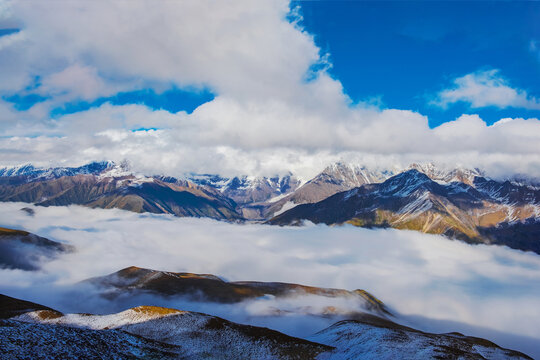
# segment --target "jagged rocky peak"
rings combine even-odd
[[[471,169],[459,166],[454,168],[450,168],[442,166],[437,166],[433,163],[413,163],[407,168],[417,170],[425,174],[430,178],[435,181],[447,183],[456,182],[462,182],[472,186],[475,178],[485,176],[483,172],[477,168]]]
[[[134,175],[130,161],[124,160],[119,163],[109,162],[110,166],[103,171],[98,174],[102,177],[120,177]]]
[[[475,178],[486,176],[484,172],[477,168],[468,168],[460,166],[453,167],[441,165],[437,165],[431,162],[425,163],[413,163],[404,168],[398,165],[392,166],[370,168],[359,164],[342,162],[337,162],[327,167],[316,177],[309,182],[324,180],[329,182],[332,181],[338,185],[346,185],[351,188],[371,183],[381,183],[393,176],[411,170],[416,170],[426,175],[432,180],[437,182],[446,184],[454,182],[461,182],[473,186]],[[531,182],[526,180],[526,177],[520,177],[520,181]]]
[[[4,167],[0,168],[0,176],[20,176],[29,174],[34,173],[37,169],[31,164],[24,164],[24,165],[8,167]]]
[[[410,169],[394,176],[382,183],[366,185],[328,197],[321,201],[300,205],[277,214],[268,222],[272,224],[301,224],[304,220],[331,225],[336,224],[350,223],[357,226],[371,227],[376,226],[413,230],[442,235],[475,243],[501,244],[518,249],[540,252],[538,244],[538,217],[540,206],[540,190],[527,186],[517,186],[508,181],[501,182],[474,175],[472,186],[459,181],[433,180],[424,173],[416,169]]]
[[[225,184],[224,187],[226,191],[257,190],[270,190],[276,195],[285,193],[297,187],[300,182],[298,179],[289,172],[283,176],[277,175],[271,177],[263,176],[243,176],[230,178]]]
[[[415,169],[410,169],[399,174],[389,179],[382,183],[380,191],[385,193],[396,192],[410,193],[411,192],[426,184],[432,183],[433,181],[430,177],[423,173]]]
[[[379,182],[383,181],[393,174],[393,172],[388,170],[382,171],[371,170],[364,166],[356,164],[341,162],[336,162],[327,167],[316,177],[311,181],[324,181],[331,182],[337,185],[345,186],[349,188],[360,186],[364,184]]]
[[[301,184],[301,180],[297,178],[290,172],[284,175],[277,175],[269,177],[265,176],[250,176],[244,175],[227,178],[219,175],[205,174],[189,174],[187,178],[197,184],[214,188],[222,192],[224,195],[229,197],[239,204],[256,203],[268,201],[278,196],[286,195],[297,189]]]
[[[202,174],[190,173],[186,175],[187,179],[198,185],[208,186],[217,189],[221,189],[228,183],[229,179],[216,174]]]

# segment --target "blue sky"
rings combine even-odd
[[[540,41],[540,2],[498,2],[382,1],[304,1],[295,3],[301,7],[305,29],[314,35],[316,44],[329,54],[333,66],[330,72],[343,83],[346,93],[356,102],[378,97],[386,107],[415,110],[429,116],[431,127],[453,119],[464,113],[478,113],[486,122],[491,123],[505,117],[538,117],[540,112],[517,108],[499,109],[495,106],[472,110],[465,104],[456,104],[444,110],[429,104],[429,99],[439,91],[451,85],[452,79],[480,70],[497,69],[515,87],[526,89],[530,95],[540,97],[540,57],[538,51],[531,50],[531,44]]]
[[[432,162],[454,166],[478,167],[503,176],[510,173],[540,174],[540,2],[414,2],[314,1],[298,2],[237,0],[228,4],[207,0],[151,3],[143,0],[126,2],[0,1],[0,151],[5,165],[26,163],[77,166],[93,160],[130,160],[141,172],[179,175],[189,172],[229,175],[255,174],[272,176],[292,171],[308,179],[332,162],[341,161],[394,168],[407,166],[412,162]]]
[[[452,120],[465,113],[478,114],[490,125],[504,117],[540,117],[540,110],[517,107],[484,106],[473,108],[465,102],[456,102],[444,107],[432,104],[438,92],[452,86],[453,80],[467,74],[498,69],[498,74],[511,87],[525,90],[529,96],[540,98],[540,2],[433,2],[311,1],[291,2],[291,8],[299,6],[303,21],[299,24],[314,36],[315,42],[329,58],[332,66],[328,72],[343,84],[345,93],[355,102],[370,102],[385,108],[412,110],[428,116],[430,128]],[[215,98],[209,89],[178,88],[174,86],[168,90],[159,92],[149,89],[122,92],[90,101],[69,101],[50,110],[51,117],[87,110],[107,102],[115,105],[142,104],[154,109],[163,109],[173,112],[184,110],[190,113],[198,106]],[[34,104],[44,101],[47,97],[27,91],[3,96],[5,100],[13,103],[18,110],[27,110]],[[14,29],[0,30],[0,36],[15,33]],[[39,77],[34,82],[39,85]]]

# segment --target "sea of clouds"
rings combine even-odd
[[[503,346],[518,349],[534,356],[540,355],[537,344],[540,339],[540,255],[499,246],[471,245],[437,236],[410,231],[361,229],[350,226],[331,227],[311,224],[303,227],[281,227],[258,224],[234,224],[201,218],[179,218],[167,215],[138,214],[120,210],[90,209],[78,206],[60,207],[32,207],[36,214],[31,216],[19,209],[29,204],[3,202],[0,206],[1,226],[26,230],[59,242],[74,245],[77,250],[44,263],[40,271],[0,270],[0,293],[44,304],[65,312],[82,312],[103,313],[119,311],[135,305],[150,304],[204,312],[240,322],[266,326],[298,336],[306,336],[331,324],[335,320],[297,313],[299,308],[317,309],[336,304],[321,296],[280,300],[271,297],[235,305],[218,305],[177,299],[173,300],[146,296],[105,299],[77,283],[90,277],[106,275],[132,265],[159,270],[178,272],[211,273],[231,281],[249,280],[291,282],[314,286],[367,290],[386,303],[397,316],[396,321],[426,330],[439,332],[460,331],[468,335],[485,336]],[[278,317],[268,316],[274,309],[291,310],[291,315]],[[338,306],[356,308],[358,303],[342,301]]]

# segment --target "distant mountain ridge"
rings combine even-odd
[[[217,190],[234,201],[240,206],[242,214],[246,219],[265,219],[266,215],[265,210],[272,201],[282,198],[295,192],[303,182],[290,173],[283,176],[264,177],[246,176],[238,176],[230,178],[225,178],[218,175],[206,175],[189,174],[187,177],[188,180],[202,186],[209,187]]]
[[[45,180],[57,178],[65,176],[72,176],[82,174],[99,174],[111,168],[115,167],[115,163],[111,161],[103,161],[99,162],[94,162],[78,167],[65,167],[43,168],[37,168],[30,164],[12,167],[6,167],[0,168],[0,177],[21,177],[28,181],[37,180]]]
[[[365,185],[348,191],[341,192],[317,203],[299,205],[271,219],[268,223],[282,225],[299,224],[306,219],[314,223],[337,224],[349,223],[357,226],[370,227],[388,227],[421,231],[427,233],[440,234],[474,243],[497,243],[524,250],[530,250],[540,253],[540,244],[535,236],[529,237],[511,233],[504,235],[497,233],[496,229],[499,224],[531,223],[530,231],[538,236],[536,225],[540,212],[540,191],[533,187],[515,185],[507,181],[502,183],[476,176],[471,180],[472,185],[456,181],[445,183],[437,182],[415,168],[394,176],[382,183]]]
[[[80,167],[41,169],[30,165],[0,169],[0,201],[16,201],[29,202],[44,206],[77,204],[97,208],[117,208],[138,212],[166,213],[179,216],[204,217],[230,221],[254,221],[280,225],[299,224],[304,220],[334,224],[350,223],[359,226],[409,229],[448,236],[475,243],[501,244],[524,250],[540,251],[540,243],[534,239],[540,238],[540,187],[535,179],[515,178],[502,181],[488,178],[480,169],[451,168],[447,169],[439,168],[432,164],[412,164],[405,169],[370,169],[355,164],[336,163],[329,166],[311,180],[303,181],[290,173],[283,176],[268,177],[240,176],[227,178],[217,175],[186,174],[182,179],[163,175],[146,176],[132,172],[127,163],[116,164],[107,161],[88,164]]]
[[[240,220],[242,217],[235,202],[213,189],[198,186],[188,181],[172,179],[164,179],[131,174],[123,169],[109,166],[90,174],[85,173],[72,175],[53,176],[45,178],[19,174],[14,176],[0,178],[0,201],[14,201],[34,203],[43,206],[61,206],[75,204],[96,208],[117,208],[137,212],[165,213],[181,216],[208,217],[223,220]]]

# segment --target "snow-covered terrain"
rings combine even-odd
[[[130,334],[172,345],[181,349],[182,358],[195,359],[207,358],[220,359],[309,359],[314,358],[321,352],[328,351],[330,347],[287,336],[272,330],[237,324],[209,315],[150,306],[141,306],[115,314],[105,315],[71,314],[63,315],[53,311],[44,310],[32,312],[19,316],[13,319],[22,322],[56,325],[56,328],[74,328],[87,330],[106,330],[105,335],[112,329]],[[124,336],[123,341],[129,340],[129,336]]]
[[[92,174],[96,175],[104,172],[108,170],[111,171],[117,167],[114,162],[108,161],[102,161],[100,162],[94,162],[78,167],[64,167],[42,168],[35,167],[30,164],[26,164],[18,166],[0,168],[0,177],[25,177],[30,181],[58,178],[64,176],[72,176],[80,174]]]
[[[483,339],[464,336],[458,333],[440,334],[432,334],[405,327],[373,317],[366,317],[359,321],[352,320],[339,322],[308,338],[313,341],[325,344],[332,344],[336,349],[329,354],[325,354],[319,359],[332,360],[353,360],[357,359],[376,360],[415,359],[532,359],[526,355],[515,351],[501,348],[495,344]]]
[[[151,306],[141,306],[118,313],[107,315],[73,314],[64,315],[52,310],[38,310],[14,317],[11,321],[0,321],[0,334],[7,339],[0,347],[13,358],[24,358],[30,348],[41,355],[63,352],[71,358],[77,350],[83,356],[92,356],[98,348],[93,347],[96,341],[108,344],[107,357],[120,357],[130,354],[137,358],[153,357],[199,359],[209,357],[215,359],[317,359],[323,360],[384,359],[429,359],[440,358],[471,359],[475,358],[498,359],[531,359],[526,355],[512,350],[504,349],[485,339],[468,337],[458,333],[432,334],[405,327],[372,315],[361,315],[358,319],[339,322],[311,336],[306,340],[290,337],[269,329],[237,324],[209,315]],[[46,338],[62,343],[47,349]],[[158,353],[167,351],[166,357]],[[166,349],[165,344],[173,346]]]

